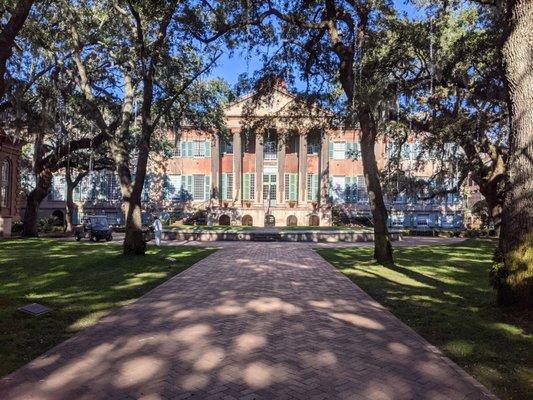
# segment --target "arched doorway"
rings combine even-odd
[[[64,225],[64,215],[63,211],[59,210],[54,210],[52,213],[52,217],[54,217],[56,221],[54,223],[55,225],[60,226]]]
[[[294,215],[289,215],[287,218],[287,226],[291,227],[292,226],[297,226],[297,217]]]
[[[253,226],[253,220],[252,216],[248,215],[244,215],[242,218],[241,222],[243,226]]]
[[[219,217],[219,225],[230,225],[231,220],[230,219],[229,215],[225,214],[224,214]]]
[[[272,214],[268,214],[266,215],[265,216],[265,227],[274,227],[275,225],[275,218]]]
[[[319,226],[320,221],[318,216],[314,214],[309,217],[309,226]]]

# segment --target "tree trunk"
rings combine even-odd
[[[483,185],[478,184],[480,192],[484,197],[486,201],[488,209],[490,220],[493,222],[496,233],[496,236],[499,236],[501,227],[502,216],[503,200],[503,194],[499,190],[499,184],[495,182],[491,182]]]
[[[531,45],[533,41],[533,0],[509,0],[508,7],[509,28],[503,51],[504,60],[511,112],[511,125],[509,145],[508,180],[508,189],[504,204],[499,247],[499,251],[506,263],[506,254],[519,246],[528,233],[533,234],[533,81],[533,59]]]
[[[0,99],[2,98],[5,92],[5,76],[7,61],[11,57],[16,37],[22,28],[27,18],[34,1],[32,0],[19,0],[15,6],[14,6],[12,14],[0,34]]]
[[[387,210],[383,199],[383,195],[379,177],[379,171],[377,165],[374,147],[377,134],[377,128],[372,116],[368,110],[363,110],[359,112],[359,119],[362,131],[361,146],[362,160],[370,207],[372,213],[374,228],[374,257],[380,264],[394,264],[393,252],[387,225]]]
[[[69,185],[67,181],[66,207],[66,232],[70,233],[73,232],[74,226],[73,220],[74,218],[74,214],[76,210],[76,206],[73,199],[73,192],[75,188],[74,184],[70,184]]]
[[[142,228],[141,207],[141,198],[140,194],[137,196],[133,195],[125,202],[126,225],[125,230],[125,238],[123,244],[123,253],[126,255],[141,255],[145,254],[146,248],[146,243],[143,238]]]
[[[37,179],[36,187],[27,195],[26,206],[23,221],[23,228],[22,237],[38,237],[38,228],[37,224],[38,218],[38,214],[41,202],[45,199],[49,192],[51,185],[52,175],[50,171],[44,171]]]

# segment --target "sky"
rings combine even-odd
[[[210,78],[214,78],[219,77],[225,79],[232,87],[237,83],[239,75],[243,73],[252,73],[260,67],[260,61],[256,59],[246,59],[244,54],[235,53],[231,56],[228,52],[224,52],[216,68],[210,73]],[[411,18],[415,18],[421,16],[422,12],[414,7],[409,0],[394,0],[395,6],[400,12],[404,12]]]

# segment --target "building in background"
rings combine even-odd
[[[19,182],[19,165],[21,150],[21,146],[0,130],[0,237],[11,237],[12,220],[18,216]]]
[[[371,216],[360,153],[360,132],[355,129],[330,130],[317,128],[313,120],[324,116],[302,113],[295,117],[294,110],[288,111],[296,97],[279,88],[273,97],[255,107],[252,113],[246,111],[253,97],[247,96],[228,106],[225,113],[228,134],[222,135],[198,131],[192,128],[183,130],[175,142],[172,157],[155,156],[150,163],[144,192],[145,212],[162,214],[164,219],[178,220],[198,214],[201,221],[213,225],[291,226],[331,226],[333,211],[340,212],[350,220],[370,220]],[[459,229],[463,227],[464,208],[461,198],[455,193],[424,201],[414,201],[402,194],[393,199],[387,199],[390,226],[398,228],[425,229]],[[120,200],[120,190],[113,172],[90,173],[77,190],[75,196],[81,214],[108,214],[115,223],[123,222]],[[42,215],[64,215],[65,185],[63,176],[59,174],[54,177],[52,192],[41,208]],[[409,142],[402,149],[402,167],[421,179],[432,176],[434,164],[427,159],[422,168],[412,169],[420,151],[416,142]],[[379,169],[386,165],[389,150],[382,140],[376,144],[375,150]],[[267,121],[264,126],[253,134],[242,126],[255,125],[257,121]]]

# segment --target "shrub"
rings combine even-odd
[[[529,306],[533,305],[533,234],[529,234],[524,239],[521,245],[516,249],[509,253],[503,263],[495,263],[490,273],[491,284],[495,288],[497,295],[497,303],[503,305],[514,305]]]

